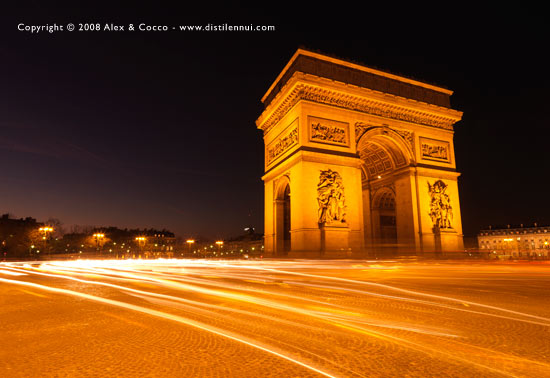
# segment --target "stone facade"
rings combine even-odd
[[[284,255],[295,253],[317,255],[329,252],[347,256],[371,250],[384,249],[402,253],[424,251],[450,251],[463,249],[461,220],[453,142],[453,125],[461,119],[462,113],[447,106],[451,94],[449,90],[300,49],[295,54],[263,97],[265,108],[256,123],[263,132],[266,151],[264,182],[265,186],[265,248],[267,254]],[[331,215],[327,218],[320,217],[321,213]]]
[[[487,252],[497,258],[510,258],[519,259],[523,258],[546,259],[550,257],[550,227],[535,227],[510,227],[498,229],[491,229],[483,230],[477,235],[479,248],[482,252]]]

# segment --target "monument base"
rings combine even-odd
[[[320,224],[321,236],[321,251],[324,255],[328,252],[337,252],[348,251],[349,247],[349,235],[350,231],[348,223],[337,222],[327,224]]]
[[[463,242],[462,235],[458,235],[458,233],[452,228],[444,229],[434,228],[433,231],[434,232],[435,250],[438,253],[444,251],[459,251],[463,250]]]

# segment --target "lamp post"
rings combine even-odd
[[[100,242],[100,241],[104,239],[105,235],[102,233],[97,233],[93,234],[93,236],[95,238],[96,244],[96,253],[100,253],[99,254],[101,257]]]
[[[49,238],[49,233],[53,232],[54,229],[53,228],[48,226],[43,226],[45,227],[40,227],[39,230],[42,234],[43,233],[42,239],[44,240],[44,247],[47,251],[48,257],[50,256],[50,251],[48,247],[47,249],[47,245]]]
[[[512,238],[504,238],[503,241],[505,242],[504,247],[504,255],[507,256],[509,252],[509,257],[511,260],[512,256],[512,246],[511,241],[512,243],[514,239]]]
[[[140,237],[136,237],[135,239],[138,243],[139,248],[140,252],[140,256],[143,248],[144,243],[145,245],[146,238],[142,236],[138,236]]]
[[[190,257],[191,254],[191,248],[192,246],[195,242],[196,241],[192,239],[187,239],[189,240],[186,240],[187,245],[188,243],[188,251]]]
[[[223,246],[224,242],[222,241],[217,241],[214,243],[218,245],[218,254],[222,253],[221,252],[221,247]]]

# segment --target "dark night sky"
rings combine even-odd
[[[547,58],[543,57],[549,39],[542,11],[535,9],[442,9],[433,14],[426,9],[324,8],[297,14],[293,8],[274,11],[275,3],[265,3],[262,10],[235,5],[222,9],[209,2],[203,11],[157,5],[153,10],[115,6],[99,9],[88,7],[55,9],[38,2],[16,9],[2,9],[0,20],[0,212],[46,219],[54,216],[65,224],[167,228],[181,235],[223,237],[240,233],[247,224],[263,229],[263,142],[254,122],[263,109],[260,99],[299,45],[453,89],[452,107],[464,112],[463,120],[456,125],[455,141],[464,232],[470,236],[489,224],[550,223],[550,200],[548,195],[549,137]],[[29,24],[97,22],[164,24],[174,26],[189,24],[273,24],[276,32],[147,33],[69,32],[32,34],[16,31],[18,22]]]

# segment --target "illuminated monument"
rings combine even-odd
[[[280,256],[296,252],[312,252],[312,256],[328,252],[343,251],[347,254],[386,247],[400,252],[443,251],[463,249],[462,231],[453,141],[453,125],[461,119],[462,113],[449,107],[452,91],[323,55],[299,49],[291,59],[262,98],[265,109],[256,122],[259,129],[263,130],[265,147],[265,248],[267,253]]]

